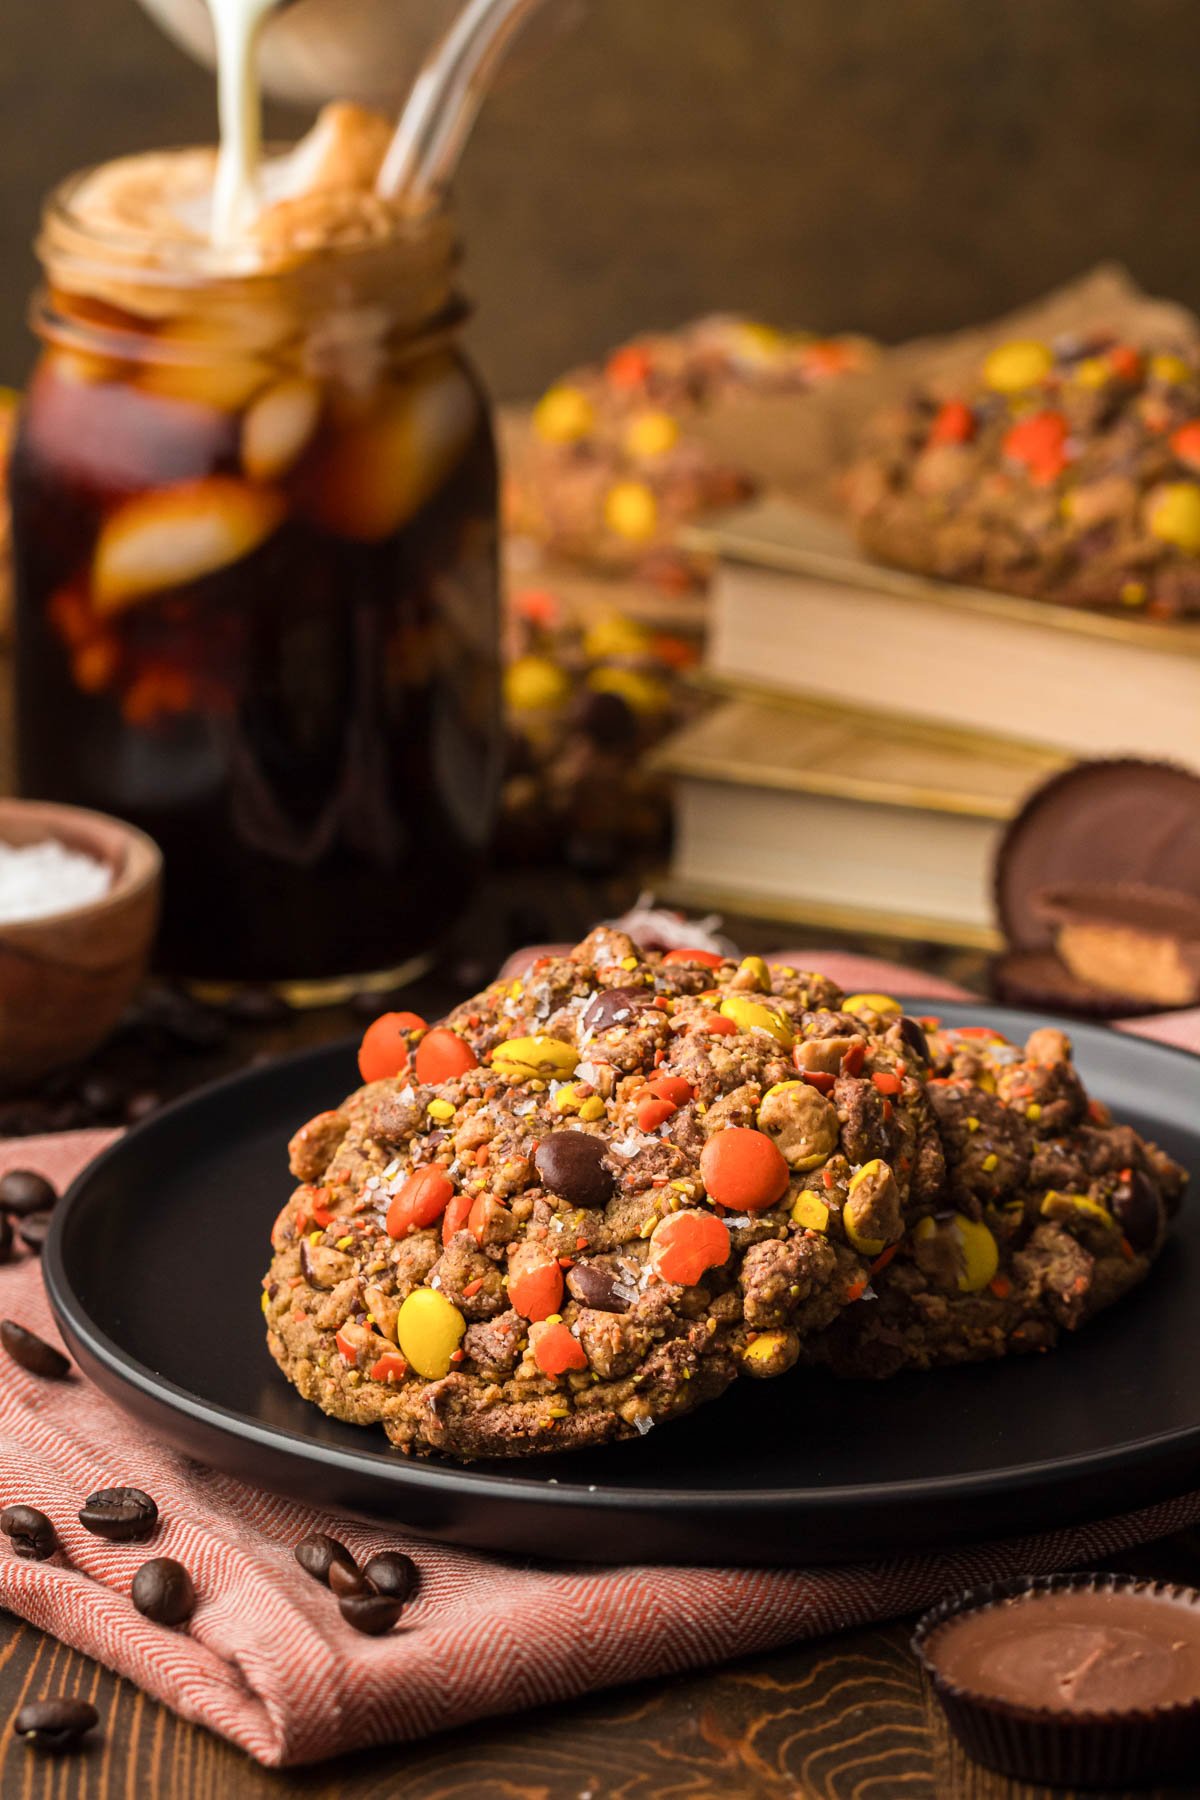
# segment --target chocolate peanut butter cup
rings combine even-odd
[[[944,1599],[918,1621],[912,1643],[955,1735],[972,1758],[1019,1781],[1109,1789],[1169,1781],[1193,1773],[1200,1757],[1200,1591],[1123,1575],[1074,1573],[1007,1580]]]

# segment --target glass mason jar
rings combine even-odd
[[[41,344],[10,463],[17,608],[17,758],[23,793],[108,810],[144,828],[165,852],[162,966],[199,983],[274,982],[312,999],[355,985],[383,985],[428,948],[468,894],[493,826],[501,757],[495,452],[486,400],[458,342],[465,311],[455,291],[456,239],[448,216],[395,224],[370,242],[334,243],[243,274],[218,267],[206,244],[136,239],[82,217],[77,176],[49,199],[38,248],[46,276],[32,313]]]

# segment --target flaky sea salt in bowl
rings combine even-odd
[[[157,922],[162,860],[156,845],[139,830],[107,815],[42,802],[0,799],[0,1087],[15,1089],[87,1055],[112,1030],[145,972]]]

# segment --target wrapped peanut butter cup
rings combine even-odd
[[[1008,1580],[944,1599],[919,1620],[911,1642],[956,1736],[972,1758],[1010,1777],[1030,1782],[1097,1788],[1129,1787],[1193,1776],[1200,1760],[1200,1591],[1123,1575],[1075,1573]]]

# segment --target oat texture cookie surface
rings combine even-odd
[[[1048,1346],[1145,1275],[1183,1188],[1182,1171],[1087,1100],[1061,1034],[1038,1032],[1022,1050],[988,1032],[927,1030],[887,995],[844,995],[820,974],[697,950],[642,953],[627,935],[601,926],[569,954],[543,957],[522,978],[499,980],[433,1028],[411,1013],[387,1014],[368,1029],[359,1058],[365,1086],[297,1131],[290,1150],[297,1186],[276,1221],[262,1299],[271,1353],[301,1394],[341,1420],[380,1425],[402,1452],[468,1458],[531,1455],[634,1437],[719,1395],[739,1377],[774,1378],[802,1359],[853,1375]]]

